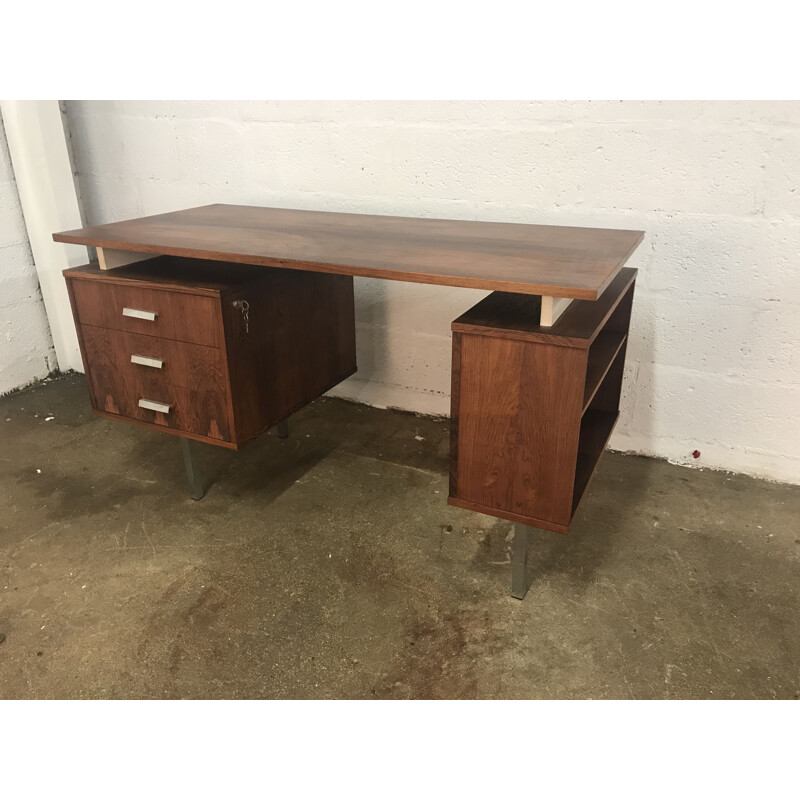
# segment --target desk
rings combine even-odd
[[[623,266],[644,236],[638,231],[407,218],[222,205],[209,206],[53,234],[56,241],[97,247],[99,264],[65,270],[94,413],[180,436],[193,498],[204,494],[190,446],[197,440],[236,450],[273,426],[286,436],[288,416],[356,371],[353,276],[482,289],[494,292],[453,322],[450,504],[514,521],[516,526],[512,565],[512,595],[523,597],[528,543],[532,527],[566,533],[617,419],[636,272]]]

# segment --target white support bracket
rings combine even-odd
[[[110,270],[119,267],[146,260],[157,257],[150,253],[139,253],[100,247],[96,247],[99,265],[102,270]]]
[[[557,298],[549,296],[541,296],[540,326],[549,327],[553,325],[564,312],[573,300],[566,298]]]

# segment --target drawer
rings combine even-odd
[[[169,385],[157,393],[148,387],[139,388],[136,393],[136,405],[133,410],[133,418],[141,421],[222,441],[231,441],[227,409],[227,404],[221,396],[206,388],[191,389]],[[167,407],[167,411],[158,410],[158,407]],[[142,402],[151,407],[142,407]]]
[[[122,285],[106,281],[74,279],[72,285],[76,311],[80,324],[130,332],[216,347],[222,347],[221,326],[218,298],[154,288]]]
[[[228,392],[221,349],[87,325],[81,325],[81,332],[87,362],[85,366],[94,408],[112,414],[224,441],[230,441],[230,426]],[[145,400],[145,405],[166,406],[164,410],[140,405]]]

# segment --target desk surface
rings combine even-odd
[[[644,237],[641,231],[446,220],[336,213],[218,204],[53,234],[55,241],[128,251],[188,257],[432,284],[581,299],[596,300],[612,280]]]

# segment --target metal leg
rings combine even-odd
[[[201,475],[197,467],[194,451],[197,443],[192,440],[187,438],[181,437],[180,442],[188,482],[192,499],[199,500],[204,496],[205,492]]]
[[[288,419],[284,419],[277,424],[276,428],[278,437],[284,439],[288,437],[289,433]]]
[[[519,523],[515,523],[515,531],[512,552],[512,581],[511,596],[520,600],[524,598],[528,590],[527,573],[527,561],[530,539],[533,529],[529,526]]]

